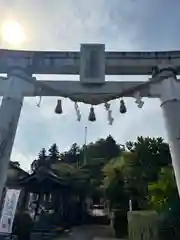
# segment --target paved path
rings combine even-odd
[[[88,225],[90,226],[84,226],[78,227],[73,229],[72,233],[68,234],[65,235],[57,239],[60,240],[85,240],[102,239],[106,240],[111,239],[113,239],[113,235],[111,230],[109,226],[94,226]]]

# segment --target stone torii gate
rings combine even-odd
[[[80,52],[50,52],[28,51],[0,50],[0,74],[7,74],[7,77],[1,77],[0,86],[0,94],[3,98],[0,110],[0,198],[4,184],[6,179],[8,164],[11,154],[24,97],[47,96],[67,97],[76,102],[83,102],[87,104],[95,105],[108,102],[110,100],[124,97],[133,97],[135,93],[140,93],[140,97],[160,98],[168,135],[172,158],[178,190],[180,195],[180,84],[176,77],[180,72],[180,52],[176,51],[166,52],[105,52],[105,45],[101,44],[82,44]],[[80,75],[80,81],[38,81],[32,74],[63,74]],[[148,82],[130,82],[126,81],[112,82],[105,81],[105,75],[152,75]]]

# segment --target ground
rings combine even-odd
[[[73,230],[70,234],[66,234],[58,239],[59,240],[93,240],[96,236],[97,238],[97,240],[100,239],[113,239],[113,234],[111,228],[108,226],[94,226],[91,225],[87,226],[83,226],[75,228]]]

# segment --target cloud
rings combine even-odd
[[[2,19],[11,15],[18,19],[25,28],[28,40],[22,48],[27,49],[50,50],[79,50],[80,43],[94,43],[98,42],[105,43],[107,50],[160,50],[177,49],[180,47],[178,30],[180,23],[179,11],[180,7],[180,2],[177,0],[120,0],[75,0],[55,0],[51,1],[47,0],[20,0],[13,3],[8,1],[0,1],[0,11]],[[89,106],[82,104],[80,106],[82,114],[82,122],[77,122],[74,109],[73,104],[70,100],[63,100],[63,116],[54,115],[54,110],[57,98],[49,98],[43,99],[41,108],[36,107],[36,99],[28,99],[25,100],[20,120],[12,156],[12,160],[19,160],[22,166],[27,169],[31,161],[35,158],[42,147],[48,148],[52,143],[56,142],[59,146],[61,151],[68,148],[72,143],[76,142],[79,144],[84,144],[84,127],[88,125],[88,142],[97,140],[100,137],[105,137],[111,133],[119,142],[123,143],[128,140],[134,140],[137,135],[152,136],[160,136],[167,137],[165,131],[162,115],[158,101],[145,99],[145,104],[143,109],[138,109],[135,105],[133,99],[126,99],[128,111],[126,115],[119,114],[119,100],[112,103],[113,114],[116,119],[113,126],[108,126],[106,113],[103,106],[95,107],[97,118],[97,123],[88,123]],[[56,79],[73,78],[68,76],[38,76],[38,79]],[[129,79],[139,79],[146,80],[146,77],[118,77],[118,80]],[[117,80],[117,76],[107,78],[111,80]]]

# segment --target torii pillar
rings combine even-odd
[[[0,198],[1,200],[3,190],[7,177],[7,172],[14,142],[15,137],[17,128],[22,107],[23,103],[24,97],[27,91],[33,90],[33,85],[23,80],[23,77],[28,78],[24,71],[17,68],[12,69],[8,75],[8,80],[3,80],[5,88],[0,90],[4,92],[0,110]],[[17,74],[22,77],[22,78],[16,76]],[[33,82],[33,78],[32,79]]]
[[[179,195],[180,197],[180,81],[177,80],[175,75],[172,69],[161,69],[161,73],[165,76],[170,72],[172,73],[172,77],[167,78],[162,81],[159,85],[160,96],[161,102],[161,107],[162,109],[166,127],[169,143],[173,166],[175,174],[176,181]]]

